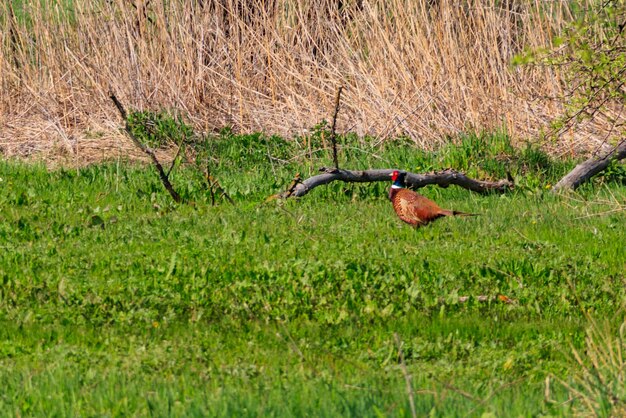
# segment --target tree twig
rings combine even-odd
[[[211,179],[212,177],[210,171],[210,167],[208,163],[207,164],[205,175],[205,180],[206,180],[210,195],[211,201],[211,205],[214,206],[215,204],[215,191],[211,183]]]
[[[235,205],[234,201],[232,199],[221,186],[218,180],[207,172],[207,181],[209,182],[209,186],[213,194],[215,189],[216,190],[220,193],[220,197],[224,197],[227,201],[233,205]]]
[[[335,169],[339,169],[336,140],[336,133],[335,131],[336,127],[336,123],[340,105],[340,97],[344,86],[340,85],[337,92],[335,103],[335,107],[332,121],[330,138],[332,143],[333,151],[333,161]]]
[[[125,130],[135,145],[148,155],[149,155],[157,170],[161,181],[168,192],[176,203],[180,203],[182,199],[178,193],[174,189],[169,179],[162,166],[158,160],[153,150],[142,143],[135,137],[130,128],[127,117],[127,113],[120,101],[117,98],[113,92],[110,92],[109,94],[125,122]]]
[[[320,170],[321,174],[291,184],[288,190],[279,196],[284,198],[304,196],[316,187],[336,181],[341,181],[349,183],[391,182],[390,176],[394,169],[374,169],[359,171],[321,167]],[[481,194],[494,193],[502,193],[514,189],[514,183],[509,180],[500,180],[496,182],[476,180],[472,179],[461,173],[449,169],[438,172],[423,174],[407,173],[406,184],[412,188],[420,188],[428,185],[435,184],[445,188],[452,184],[456,185]]]
[[[182,149],[183,149],[184,142],[180,142],[182,143],[178,145],[178,149],[176,154],[172,161],[169,169],[168,170],[167,175],[168,179],[171,173],[180,154]]]

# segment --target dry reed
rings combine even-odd
[[[120,130],[121,123],[107,93],[111,87],[127,105],[140,109],[178,109],[199,130],[205,132],[231,125],[238,132],[263,131],[287,136],[306,135],[309,129],[332,114],[337,86],[344,85],[338,131],[372,136],[371,145],[401,135],[410,137],[419,148],[435,148],[453,134],[466,130],[505,129],[518,141],[533,138],[560,109],[556,102],[539,99],[563,93],[559,74],[550,68],[511,68],[510,59],[524,48],[543,46],[571,19],[567,1],[513,0],[357,0],[338,2],[327,0],[210,0],[181,1],[117,0],[66,0],[54,2],[32,2],[15,11],[8,1],[0,5],[0,153],[6,156],[36,156],[65,163],[80,164],[118,155],[138,156]],[[594,147],[595,143],[585,132],[551,145],[558,152]]]

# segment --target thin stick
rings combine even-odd
[[[167,177],[169,178],[169,176],[171,173],[180,154],[183,147],[183,143],[181,143],[178,147],[177,153],[172,161],[169,169],[167,173]]]
[[[180,203],[182,200],[179,194],[174,189],[169,179],[162,166],[155,155],[154,151],[139,141],[131,132],[127,117],[127,113],[120,101],[117,98],[113,92],[110,92],[110,97],[116,106],[125,122],[125,130],[135,145],[145,153],[150,156],[157,170],[162,183],[176,203]]]
[[[304,355],[298,346],[290,333],[286,327],[283,322],[277,321],[283,330],[283,331],[287,336],[292,346],[292,349],[297,353],[300,358],[301,362],[304,363],[305,361],[305,357]]]
[[[338,159],[337,154],[336,137],[336,133],[335,131],[337,118],[339,110],[341,94],[344,86],[340,85],[337,92],[335,103],[335,108],[332,121],[330,138],[332,143],[333,149],[333,160],[335,168],[339,169]]]
[[[398,348],[398,354],[400,359],[401,365],[405,380],[406,384],[406,388],[409,399],[412,417],[417,418],[417,416],[414,398],[413,392],[411,384],[411,377],[408,372],[405,362],[401,346],[401,341],[399,336],[396,332],[394,335],[395,341]]]
[[[208,178],[209,184],[212,190],[214,187],[219,193],[220,191],[220,197],[224,197],[230,204],[235,205],[234,201],[232,199],[221,186],[216,178],[209,174]]]
[[[223,197],[227,200],[233,205],[235,205],[235,203],[232,199],[227,193],[221,186],[216,178],[211,174],[210,165],[209,161],[206,162],[206,168],[203,172],[199,166],[194,164],[185,152],[184,156],[188,164],[194,166],[198,172],[202,175],[205,182],[205,187],[209,190],[211,201],[212,206],[214,206],[216,202],[216,191],[221,192],[220,197]]]
[[[207,164],[205,175],[205,177],[208,187],[210,193],[211,201],[211,205],[214,206],[215,204],[215,191],[213,186],[211,182],[211,178],[212,178],[210,171],[210,167],[208,163]]]

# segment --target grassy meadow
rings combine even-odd
[[[376,0],[360,1],[250,0],[158,1],[0,1],[0,416],[329,416],[378,417],[621,416],[626,415],[624,304],[626,300],[626,170],[617,163],[574,193],[555,195],[550,188],[582,158],[616,132],[625,115],[612,106],[566,134],[547,141],[551,120],[564,112],[569,85],[562,66],[512,65],[524,52],[548,47],[597,1],[450,1]],[[398,220],[387,197],[388,184],[328,184],[299,199],[270,199],[287,188],[297,172],[305,179],[331,163],[328,122],[339,86],[343,87],[337,122],[341,168],[397,168],[422,174],[451,167],[477,179],[496,180],[512,175],[517,187],[506,194],[479,195],[457,187],[427,187],[419,191],[445,208],[480,214],[476,217],[444,219],[416,230]],[[125,135],[111,92],[130,110],[129,129],[164,161],[175,160],[170,179],[185,203],[175,204],[144,155]],[[232,201],[210,194],[194,161],[217,179]],[[186,143],[189,161],[176,159],[176,144]]]
[[[297,200],[266,200],[269,195],[284,190],[297,171],[306,178],[331,160],[316,136],[288,141],[259,134],[242,136],[226,131],[210,139],[212,172],[235,202],[220,200],[215,207],[194,170],[180,166],[171,174],[174,185],[191,204],[175,205],[162,187],[153,168],[118,159],[86,167],[53,169],[5,159],[0,164],[0,414],[7,416],[412,416],[412,403],[417,416],[556,416],[577,412],[610,415],[624,405],[621,328],[626,290],[624,234],[624,175],[619,166],[574,194],[555,196],[548,189],[575,162],[554,160],[532,147],[513,148],[505,134],[462,135],[435,152],[418,151],[399,140],[371,149],[351,135],[342,139],[341,166],[354,169],[395,167],[421,172],[451,167],[478,178],[502,178],[510,171],[518,187],[508,194],[483,196],[455,187],[420,190],[443,207],[481,214],[473,218],[444,219],[417,230],[398,221],[386,196],[388,184],[353,185],[333,183]],[[502,303],[496,296],[505,294],[513,303]]]

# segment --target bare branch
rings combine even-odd
[[[500,180],[496,182],[484,181],[471,179],[462,173],[449,169],[443,171],[425,174],[407,173],[406,184],[411,188],[419,188],[433,184],[445,188],[452,184],[456,185],[481,194],[494,193],[502,193],[514,189],[514,183],[510,180]],[[316,187],[336,181],[341,181],[351,183],[390,182],[390,176],[394,169],[373,169],[361,171],[355,171],[322,167],[319,171],[323,173],[299,182],[290,186],[290,193],[285,193],[280,197],[302,197]]]
[[[335,169],[339,169],[337,153],[336,138],[336,133],[335,131],[337,118],[339,110],[340,103],[340,99],[343,87],[344,86],[340,85],[337,92],[335,103],[335,108],[332,121],[330,138],[332,143],[333,149],[333,160]]]
[[[128,124],[127,113],[120,101],[117,98],[113,92],[110,92],[110,97],[118,109],[125,123],[125,130],[135,145],[145,153],[150,156],[157,170],[162,183],[176,203],[180,203],[182,199],[178,193],[174,189],[169,179],[162,166],[158,160],[153,150],[142,143],[133,135]]]
[[[210,167],[208,163],[207,162],[205,174],[205,178],[208,190],[209,190],[211,201],[211,205],[214,206],[215,204],[215,191],[211,181],[212,175],[211,177]]]
[[[221,197],[225,198],[227,201],[233,205],[235,205],[235,203],[232,199],[222,187],[217,179],[211,175],[207,167],[206,177],[206,181],[207,181],[211,192],[212,204],[214,204],[215,200],[215,191],[219,192]]]

